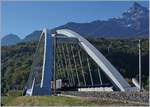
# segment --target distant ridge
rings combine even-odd
[[[148,8],[145,7],[136,2],[134,2],[132,6],[129,9],[125,10],[119,18],[111,18],[107,20],[97,20],[87,23],[83,23],[69,22],[64,25],[51,29],[52,32],[59,29],[70,29],[81,34],[83,36],[87,37],[91,37],[110,38],[148,38],[149,32],[149,12]],[[5,37],[7,38],[2,39],[2,45],[10,45],[15,44],[19,42],[27,42],[38,41],[41,33],[43,31],[39,30],[35,30],[37,31],[34,31],[30,34],[25,37],[24,39],[20,40],[20,39],[17,35],[13,36]],[[12,40],[14,37],[14,41]],[[102,13],[97,13],[100,14]],[[7,34],[6,36],[8,36]],[[7,40],[8,38],[8,42]]]
[[[14,45],[20,42],[21,40],[17,35],[13,34],[9,34],[5,36],[1,39],[1,45],[3,46],[8,45],[6,46],[10,45]]]
[[[39,30],[38,30],[36,31],[35,31],[25,37],[21,42],[25,42],[38,41],[41,33],[43,32]]]
[[[124,12],[123,12],[121,17],[117,18],[111,18],[105,21],[101,20],[97,20],[89,23],[80,23],[70,22],[64,25],[54,28],[52,31],[54,30],[61,29],[65,28],[73,30],[79,33],[84,36],[99,37],[106,37],[104,38],[111,37],[129,38],[136,37],[148,37],[149,31],[149,12],[147,7],[142,6],[136,2],[134,2],[132,6]],[[100,12],[99,14],[101,14]]]

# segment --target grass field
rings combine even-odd
[[[143,104],[127,102],[114,101],[110,100],[98,99],[92,99],[88,98],[74,97],[58,96],[31,96],[33,97],[21,96],[16,97],[10,96],[6,96],[8,97],[2,97],[2,105],[7,106],[94,106],[115,105],[113,106],[118,105],[130,105],[134,106],[143,105]]]

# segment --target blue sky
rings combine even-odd
[[[71,21],[74,22],[90,22],[96,20],[106,20],[109,18],[120,16],[125,10],[132,6],[133,2],[129,1],[119,2],[110,1],[104,2],[101,1],[97,2],[55,2],[48,1],[33,2],[12,2],[6,1],[2,3],[2,35],[10,34],[11,33],[16,34],[20,37],[23,38],[35,30],[40,30],[46,27],[50,29],[64,24]],[[148,2],[137,2],[144,6],[148,7]]]

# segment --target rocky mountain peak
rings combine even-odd
[[[133,20],[139,19],[144,17],[148,16],[148,9],[145,7],[136,2],[134,2],[132,6],[126,11],[122,14],[123,18]]]

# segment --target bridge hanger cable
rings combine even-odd
[[[67,50],[66,43],[64,43],[63,47],[64,45],[65,55],[66,61],[68,69],[68,73],[70,77],[71,85],[72,87],[73,83],[72,72],[71,73],[72,68],[70,67],[69,60],[69,56]]]
[[[97,70],[99,79],[99,83],[102,85],[102,80],[100,71],[100,67],[97,65]],[[79,43],[79,48],[80,46],[82,50],[82,48],[80,44]],[[80,57],[81,55],[78,56]],[[80,50],[79,53],[80,54]],[[82,60],[81,63],[82,64]],[[83,50],[84,50],[84,49],[83,48]],[[82,67],[83,67],[84,66],[82,66]]]
[[[103,83],[102,84],[102,79],[99,66],[97,68],[99,79],[100,84],[102,85]]]
[[[39,40],[38,45],[37,45],[35,53],[33,57],[34,61],[33,59],[33,63],[31,67],[31,71],[29,75],[29,77],[25,86],[27,87],[25,88],[29,87],[28,88],[30,87],[31,88],[33,81],[34,77],[36,77],[35,74],[36,74],[36,70],[34,70],[35,68],[34,67],[38,59],[38,57],[37,57],[40,45],[43,38],[43,36],[41,36]]]
[[[75,67],[76,75],[78,83],[79,87],[80,85],[80,81],[78,72],[77,68],[77,64],[75,58],[74,49],[74,45],[75,44],[71,45],[71,50],[73,57],[73,59]]]
[[[66,59],[67,61],[66,56],[64,51],[64,47],[62,43],[61,47],[62,45],[61,49],[62,47],[63,58],[64,56],[64,62],[66,67],[66,71],[68,76],[69,84],[70,87],[72,83],[71,84],[71,80],[68,70],[67,62]]]
[[[92,76],[91,69],[88,56],[86,53],[86,58],[88,66],[88,69],[91,81],[91,85],[93,86],[94,85]]]
[[[61,72],[62,71],[63,72],[62,68],[63,69],[61,66],[61,64],[60,59],[61,59],[58,52],[58,44],[57,47],[56,52],[57,50],[56,55],[57,53],[57,60],[58,64],[57,62],[58,68],[58,70],[57,70],[59,77],[58,75],[58,79],[62,78],[63,76]]]
[[[63,63],[63,59],[62,54],[60,50],[60,46],[58,46],[58,53],[60,54],[58,54],[60,57],[60,61],[63,73],[64,77],[67,78],[66,71],[65,73],[65,68]]]
[[[58,64],[58,71],[57,69],[58,75],[58,79],[63,78],[62,74],[61,73],[61,67],[59,62]]]
[[[81,54],[79,49],[77,49],[78,53],[79,59],[80,64],[82,73],[84,84],[85,87],[86,85],[85,75],[84,72],[83,67]]]
[[[72,64],[71,66],[71,61],[68,48],[67,44],[65,44],[67,52],[68,60],[69,60],[69,64],[71,75],[73,83],[73,86],[75,84],[75,80],[73,75]]]

